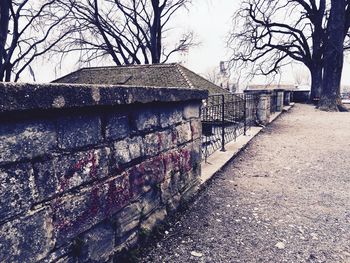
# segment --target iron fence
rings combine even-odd
[[[203,103],[201,113],[203,133],[202,140],[202,153],[203,159],[205,159],[214,152],[219,149],[225,152],[225,144],[236,139],[240,135],[245,134],[247,130],[255,124],[258,99],[258,96],[254,94],[219,94],[217,95],[210,95]]]

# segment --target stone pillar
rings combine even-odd
[[[284,98],[284,90],[275,90],[276,94],[277,94],[276,109],[277,112],[281,112],[283,110]]]
[[[257,109],[257,122],[260,124],[265,125],[269,123],[270,117],[270,101],[271,93],[269,92],[261,92],[263,93],[259,93],[259,101]]]
[[[285,106],[289,106],[290,105],[291,97],[291,91],[286,90],[285,92],[284,90],[284,104]]]

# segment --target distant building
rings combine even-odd
[[[299,87],[298,86],[293,84],[270,84],[262,85],[258,84],[260,85],[248,85],[246,89],[246,90],[251,91],[257,90],[255,91],[264,90],[274,90],[278,89],[294,91],[295,90]]]
[[[309,101],[310,98],[311,88],[309,85],[305,85],[287,84],[270,84],[266,85],[249,85],[246,90],[248,91],[252,91],[271,90],[269,91],[277,90],[281,90],[292,91],[293,96],[292,94],[293,100],[295,102],[304,102]]]
[[[116,66],[106,67],[101,67],[83,68],[69,74],[52,82],[57,83],[66,83],[89,84],[127,85],[132,86],[142,86],[165,87],[180,87],[187,88],[204,89],[209,91],[209,94],[217,94],[228,93],[228,91],[222,88],[181,65],[176,63],[172,64],[161,64],[139,65]]]

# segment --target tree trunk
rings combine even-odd
[[[161,44],[159,40],[161,37],[161,26],[161,8],[159,5],[159,0],[152,0],[153,15],[154,15],[150,33],[151,37],[150,41],[151,43],[151,50],[152,64],[155,64],[160,63],[160,55],[159,48]]]
[[[5,49],[8,33],[8,28],[10,16],[9,15],[10,4],[10,0],[5,0],[0,2],[0,81],[3,81],[5,76],[5,71],[4,66],[5,68],[4,61],[5,61],[6,53]]]
[[[341,105],[340,94],[340,85],[343,66],[344,53],[343,44],[344,38],[343,34],[345,26],[345,0],[331,0],[331,9],[330,16],[327,28],[327,36],[324,53],[324,72],[321,98],[319,104],[319,109],[327,111],[339,111],[338,105]]]
[[[323,66],[320,65],[316,66],[310,70],[311,78],[311,91],[310,100],[313,101],[320,99],[321,95],[322,87],[322,67]]]

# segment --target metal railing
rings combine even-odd
[[[229,142],[235,140],[239,136],[246,133],[247,130],[255,124],[258,99],[258,96],[253,94],[218,94],[216,95],[210,95],[207,100],[205,100],[202,106],[201,115],[203,132],[202,141],[202,155],[205,160],[214,152],[217,150],[225,151],[225,145]]]

